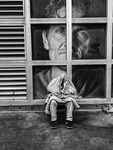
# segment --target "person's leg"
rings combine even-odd
[[[50,106],[50,111],[51,117],[51,121],[56,121],[57,119],[57,108],[58,104],[57,103],[55,100],[52,100]]]
[[[72,101],[71,101],[67,103],[66,104],[66,109],[67,107],[66,112],[66,127],[69,129],[73,128],[73,115],[74,105]]]
[[[74,106],[72,101],[66,103],[66,109],[67,107],[66,112],[66,120],[71,121],[73,121],[73,114]]]
[[[53,129],[57,128],[57,107],[58,105],[56,101],[54,100],[52,100],[50,106],[51,122],[50,123],[51,125],[49,126]]]

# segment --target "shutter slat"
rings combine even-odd
[[[9,39],[14,39],[14,37],[10,37],[6,36],[8,37],[0,37],[0,39],[3,39],[1,40],[6,39],[8,40]],[[17,40],[22,39],[24,40],[24,37],[15,37],[16,40],[19,39]]]
[[[17,72],[13,73],[6,73],[2,72],[4,73],[0,72],[0,76],[3,75],[1,76],[6,75],[26,75],[26,73],[22,72],[21,72],[15,73]]]
[[[15,68],[17,67],[13,67],[5,68],[7,67],[1,68],[0,66],[0,71],[13,71],[13,72],[18,70],[22,71],[23,69],[25,72],[25,68],[19,67]]]
[[[26,82],[0,82],[0,86],[11,85],[26,85]]]
[[[2,57],[0,57],[1,60],[4,60],[5,59],[7,61],[7,60],[12,60],[13,59],[13,60],[23,60],[23,56],[22,57],[13,57],[13,56],[6,57],[6,56],[4,57],[2,56]],[[12,58],[11,58],[12,57]]]
[[[21,10],[0,10],[0,12],[6,12],[4,13],[11,12],[24,12]]]
[[[25,99],[26,101],[26,96],[8,96],[6,97],[0,96],[0,100],[7,100],[5,99],[11,100],[15,99],[18,100],[22,100],[20,99],[24,100]]]
[[[9,80],[10,81],[14,81],[17,80],[15,81],[22,80],[26,80],[26,78],[24,77],[19,78],[15,77],[2,78],[1,76],[0,81],[6,80],[5,81]]]
[[[16,28],[20,29],[24,29],[24,27],[22,26],[16,26],[14,25],[13,27],[13,23],[11,26],[7,25],[8,26],[4,25],[6,26],[0,26],[0,29],[18,29]]]
[[[21,91],[17,91],[15,92],[11,91],[3,92],[0,91],[0,95],[26,95],[26,90],[25,92]]]
[[[14,87],[0,87],[0,90],[26,90],[26,86],[16,86]]]
[[[2,52],[4,53],[0,53],[0,55],[15,55],[20,54],[24,54],[24,52],[8,52],[10,53],[6,52],[7,53]]]
[[[16,0],[1,0],[1,2],[4,1],[2,2],[6,1],[4,2],[9,1],[7,2],[12,1],[14,1],[12,2],[18,1]],[[20,2],[24,2],[22,0],[17,0],[19,1]]]
[[[0,50],[3,50],[1,49],[6,50],[14,50],[19,49],[17,50],[21,49],[25,49],[25,47],[10,47],[4,48],[6,47],[0,47]]]
[[[0,7],[24,7],[21,5],[17,5],[19,6],[15,5],[0,5]]]
[[[4,35],[3,34],[5,35],[6,33],[7,35],[14,34],[24,34],[24,32],[14,32],[16,31],[12,32],[8,31],[6,32],[0,32],[0,34]]]
[[[5,43],[5,45],[16,44],[16,45],[20,44],[24,44],[24,42],[0,42],[0,45],[4,45]]]

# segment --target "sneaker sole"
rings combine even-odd
[[[54,127],[50,126],[51,129],[56,129],[57,127],[58,126]]]
[[[73,129],[74,127],[73,126],[71,127],[66,126],[67,129]]]

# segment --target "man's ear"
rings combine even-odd
[[[43,31],[42,36],[44,47],[46,50],[49,50],[48,39],[47,41],[46,33],[47,32]]]

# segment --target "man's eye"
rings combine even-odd
[[[59,34],[64,32],[65,30],[66,29],[62,27],[62,28],[57,29],[55,32]]]

